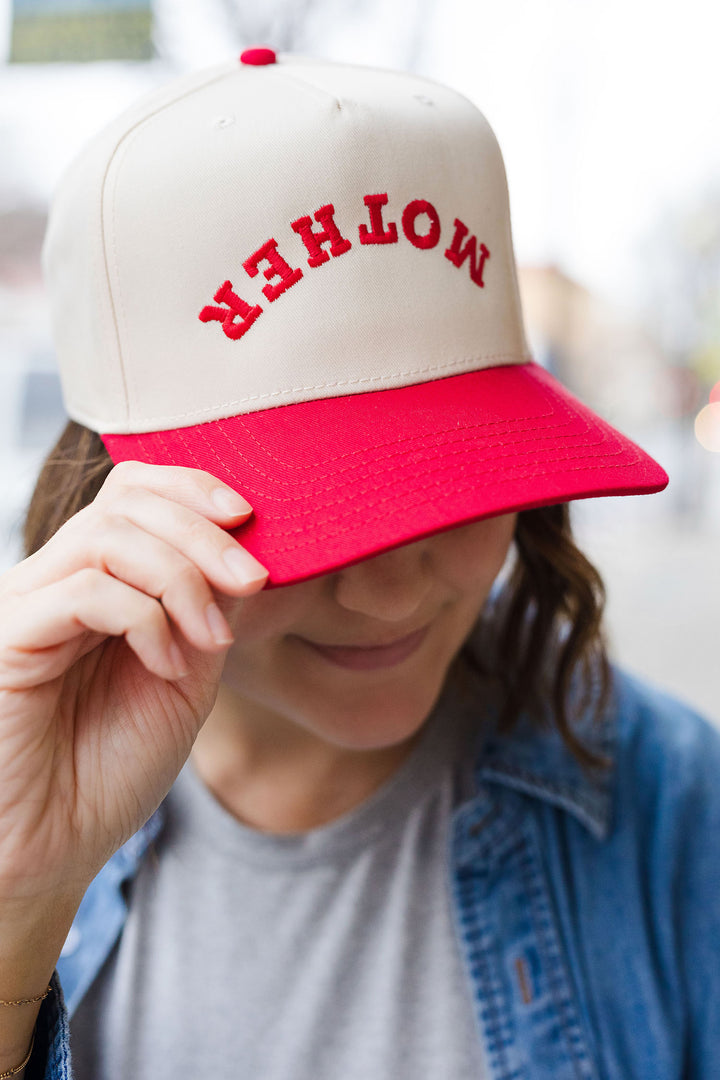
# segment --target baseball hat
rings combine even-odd
[[[504,165],[496,139],[483,115],[468,99],[441,84],[410,74],[249,49],[233,62],[181,78],[142,99],[96,136],[66,173],[53,203],[43,252],[66,409],[70,417],[100,433],[113,461],[132,460],[204,468],[244,495],[255,512],[233,535],[270,570],[271,586],[301,581],[448,528],[502,513],[588,497],[656,492],[667,484],[667,474],[642,450],[580,402],[533,360],[527,348],[517,284]]]

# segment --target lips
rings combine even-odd
[[[326,660],[340,667],[355,670],[373,670],[395,666],[411,656],[420,646],[424,640],[428,631],[428,625],[407,636],[383,646],[331,646],[317,643],[302,639],[307,646]]]

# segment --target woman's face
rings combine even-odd
[[[392,550],[337,572],[302,583],[260,593],[241,602],[233,622],[235,638],[224,669],[221,699],[239,718],[261,723],[266,735],[270,723],[279,735],[290,723],[337,747],[356,750],[380,749],[404,742],[419,730],[435,704],[450,665],[475,622],[506,557],[513,536],[516,515],[510,514],[471,524]]]

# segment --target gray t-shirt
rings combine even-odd
[[[454,806],[467,790],[473,737],[478,722],[471,712],[449,707],[447,701],[430,718],[422,737],[398,771],[364,803],[330,824],[300,834],[271,835],[243,826],[217,802],[188,762],[169,795],[167,826],[133,884],[129,917],[120,940],[71,1021],[71,1046],[77,1080],[341,1080],[481,1080],[486,1074],[470,994],[453,923],[448,874],[449,819]]]

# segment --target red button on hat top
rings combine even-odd
[[[240,56],[240,63],[261,66],[276,63],[276,54],[274,50],[266,47],[255,47],[244,50]]]

